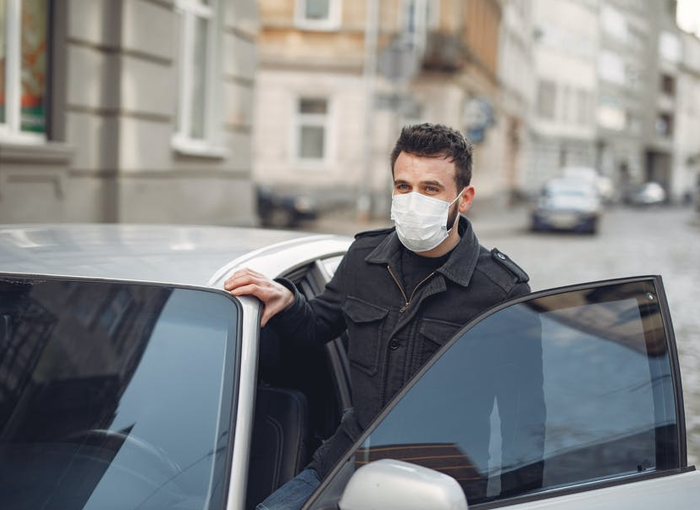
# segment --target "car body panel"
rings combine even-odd
[[[0,268],[3,272],[56,275],[131,280],[205,286],[221,286],[225,275],[243,265],[254,265],[257,270],[274,277],[291,268],[285,261],[297,261],[307,255],[309,260],[323,253],[325,242],[335,243],[330,253],[343,253],[350,241],[343,237],[257,229],[210,227],[138,225],[75,225],[43,226],[25,225],[0,226]],[[280,254],[286,250],[293,250],[289,257]]]
[[[692,471],[680,474],[641,481],[572,494],[555,497],[553,493],[551,498],[519,504],[484,505],[483,508],[501,508],[511,510],[534,510],[555,509],[578,510],[635,510],[644,508],[653,509],[696,510],[700,501],[700,472]]]

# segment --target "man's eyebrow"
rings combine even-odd
[[[427,180],[425,181],[421,181],[417,184],[420,186],[433,186],[441,188],[445,188],[445,185],[439,181],[433,180]],[[395,179],[394,181],[394,185],[406,184],[411,185],[408,181],[401,179]]]
[[[420,185],[427,186],[436,186],[441,188],[445,188],[445,185],[438,181],[434,180],[429,180],[427,181],[422,181],[421,180]]]

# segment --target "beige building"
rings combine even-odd
[[[257,182],[314,195],[319,202],[369,205],[373,213],[382,218],[388,211],[390,191],[389,153],[401,125],[425,121],[446,123],[472,137],[475,144],[474,182],[482,202],[505,197],[514,174],[512,157],[501,150],[513,126],[510,122],[496,122],[502,110],[499,82],[498,52],[501,35],[502,1],[492,0],[398,0],[366,1],[332,0],[299,0],[289,1],[259,0],[261,27],[254,130],[254,171]]]
[[[256,221],[251,169],[252,104],[256,63],[257,7],[254,0],[69,0],[50,2],[39,0],[5,0],[0,3],[0,222],[151,222],[253,225]]]

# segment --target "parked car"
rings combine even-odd
[[[532,230],[536,231],[555,230],[564,230],[592,234],[596,233],[602,212],[602,204],[596,188],[586,181],[574,178],[558,178],[546,182],[541,195],[532,213]]]
[[[266,227],[279,228],[286,228],[295,226],[304,221],[313,220],[317,218],[317,209],[313,200],[309,197],[302,195],[290,193],[284,193],[265,186],[257,186],[257,211],[262,225]]]
[[[334,236],[247,229],[105,225],[61,226],[0,226],[0,507],[9,509],[248,510],[306,465],[311,451],[333,432],[351,401],[349,366],[356,362],[342,337],[317,350],[297,351],[260,325],[260,302],[250,297],[236,298],[222,290],[223,281],[237,268],[248,266],[271,277],[288,276],[311,298],[332,275],[352,239]],[[661,277],[645,276],[590,283],[532,293],[489,310],[467,325],[442,324],[447,338],[426,336],[422,347],[439,350],[380,414],[331,472],[304,508],[341,510],[415,508],[458,509],[474,508],[596,510],[696,509],[700,496],[700,473],[687,464],[684,413],[678,360],[668,306]],[[531,362],[540,376],[521,384],[524,367]],[[534,413],[533,401],[545,403]]]
[[[631,192],[628,202],[633,205],[640,206],[645,206],[658,205],[664,203],[666,200],[666,193],[663,187],[659,184],[655,182],[648,182],[640,185]]]

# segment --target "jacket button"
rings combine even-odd
[[[390,349],[395,350],[399,348],[399,342],[398,342],[395,340],[391,340],[389,345]]]

